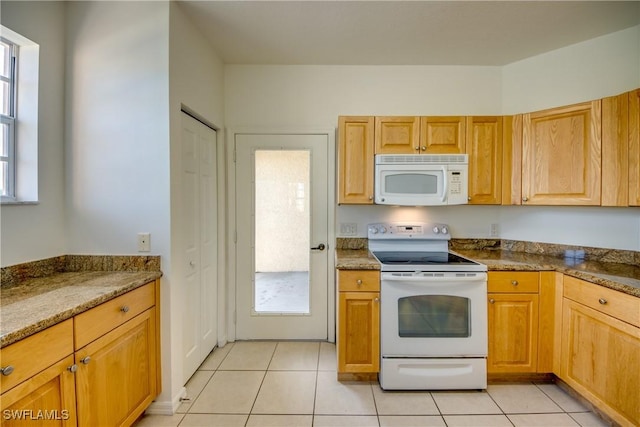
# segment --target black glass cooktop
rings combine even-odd
[[[478,263],[448,252],[399,252],[375,251],[374,255],[382,264],[391,265],[474,265]]]

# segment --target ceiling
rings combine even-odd
[[[178,3],[210,42],[225,64],[378,65],[473,65],[500,66],[542,53],[640,24],[640,1],[376,1],[370,0],[350,1],[346,0],[248,1],[241,0],[225,1],[182,0]]]

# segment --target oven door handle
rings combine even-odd
[[[413,283],[418,282],[439,283],[446,282],[464,282],[487,281],[487,273],[475,273],[472,275],[456,276],[458,275],[450,276],[425,276],[421,275],[403,276],[398,276],[393,273],[381,273],[381,281],[389,281],[402,283],[403,282],[409,282]]]

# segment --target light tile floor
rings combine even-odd
[[[135,427],[164,426],[244,426],[277,427],[294,426],[298,427],[369,426],[387,427],[406,426],[474,426],[535,426],[553,427],[576,426],[591,427],[608,425],[554,384],[509,384],[489,385],[487,392],[470,391],[440,392],[384,392],[376,382],[338,382],[336,378],[336,360],[335,345],[323,342],[238,342],[213,351],[186,385],[189,401],[184,401],[174,416],[145,415]]]

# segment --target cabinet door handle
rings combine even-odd
[[[522,200],[523,202],[527,202],[528,201],[528,197],[523,197]]]
[[[496,303],[495,302],[495,299],[491,298],[490,300],[489,298],[489,302],[492,304]]]
[[[74,364],[70,366],[66,369],[72,373],[75,373],[78,369],[78,365],[76,364]]]
[[[81,363],[87,365],[85,364],[89,364],[91,360],[90,356],[87,356],[83,358],[80,361]]]
[[[130,308],[126,305],[125,305],[120,308],[121,313],[122,312],[125,313],[129,312]]]
[[[518,286],[519,282],[516,280],[512,280],[511,283],[513,286]]]
[[[7,366],[0,368],[0,373],[4,376],[9,376],[14,371],[14,367],[11,365],[7,365]]]
[[[415,150],[418,151],[420,150],[420,147],[419,146],[415,146]]]
[[[379,302],[380,300],[377,296],[375,299],[374,297],[374,302]]]
[[[421,149],[422,151],[426,151],[426,146],[422,146]]]
[[[600,304],[605,305],[609,302],[607,300],[603,298],[599,298],[599,300],[598,300]]]
[[[373,200],[373,196],[369,196],[368,200],[369,199],[371,202]]]

